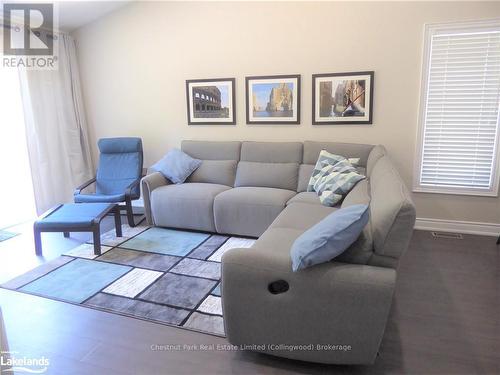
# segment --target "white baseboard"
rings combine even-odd
[[[439,231],[455,233],[470,234],[490,236],[494,236],[498,237],[500,234],[500,224],[494,223],[473,222],[463,221],[458,221],[438,219],[420,218],[416,219],[415,229],[433,231]]]

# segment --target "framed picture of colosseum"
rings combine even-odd
[[[246,77],[246,116],[247,124],[300,124],[300,75],[281,75],[279,76],[260,76]]]
[[[312,99],[313,113],[312,120],[314,125],[333,124],[372,124],[373,91],[374,83],[374,71],[367,71],[365,72],[337,73],[325,74],[316,74],[312,76],[313,95]]]
[[[209,79],[187,80],[186,84],[188,121],[188,125],[235,125],[236,121],[235,100],[235,78],[224,78],[222,79]]]

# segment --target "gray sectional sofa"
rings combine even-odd
[[[374,361],[384,332],[394,290],[398,260],[408,246],[415,221],[415,209],[408,192],[383,146],[326,142],[227,142],[183,141],[182,150],[193,157],[204,161],[184,184],[173,185],[159,173],[152,173],[141,180],[148,224],[157,226],[190,229],[259,238],[251,249],[233,249],[224,254],[222,261],[222,296],[226,335],[231,343],[277,356],[324,363],[353,364],[368,364]],[[359,238],[350,248],[334,261],[294,273],[291,268],[290,248],[297,237],[336,209],[358,203],[370,203],[370,221]],[[315,192],[306,192],[308,182],[321,149],[351,158],[360,158],[360,167],[368,178],[357,184],[337,208],[322,206]]]

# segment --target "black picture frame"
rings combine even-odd
[[[255,76],[249,76],[245,77],[246,116],[246,123],[250,125],[257,124],[275,125],[292,124],[300,124],[301,90],[301,74],[292,74],[290,75],[277,75]],[[269,81],[270,85],[274,81],[286,81],[295,80],[296,84],[292,93],[292,115],[286,120],[286,116],[282,117],[278,116],[274,117],[270,116],[257,119],[250,114],[250,107],[253,106],[253,95],[250,99],[250,92],[252,81]],[[296,103],[296,108],[295,110],[294,103]],[[293,111],[297,111],[294,115]],[[273,118],[276,120],[271,120]]]
[[[312,121],[313,125],[346,125],[373,124],[373,108],[374,86],[374,71],[360,71],[358,72],[330,73],[314,74],[312,76]],[[359,80],[355,78],[363,77],[369,80],[369,88],[367,91],[366,87],[367,83],[365,81],[365,90],[363,93],[366,99],[366,93],[369,93],[369,99],[364,101],[368,103],[368,108],[365,107],[365,119],[361,120],[356,120],[357,115],[343,117],[339,115],[338,120],[333,116],[323,116],[323,119],[318,118],[319,106],[317,109],[317,104],[321,105],[321,99],[317,97],[317,83],[318,79],[328,78],[330,77],[334,78],[337,77],[353,77],[352,81]]]
[[[194,79],[186,80],[187,117],[188,125],[236,125],[236,97],[235,86],[236,78],[211,78],[209,79]],[[228,97],[231,101],[230,106],[228,109],[229,116],[226,121],[219,117],[200,117],[196,118],[194,115],[196,103],[193,100],[195,95],[191,95],[191,89],[197,87],[202,87],[198,84],[204,84],[203,87],[209,86],[216,86],[217,83],[227,83],[231,88],[231,93],[228,93]],[[208,105],[213,103],[214,108],[218,105],[215,99],[212,103],[209,102],[205,104],[198,104],[201,106]],[[213,112],[217,111],[216,107],[215,109],[212,109]],[[208,110],[206,114],[210,114]]]

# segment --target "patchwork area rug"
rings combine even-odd
[[[14,237],[18,235],[20,233],[15,233],[3,230],[0,230],[0,242],[7,240]]]
[[[3,288],[9,289],[152,321],[217,335],[224,336],[220,286],[221,268],[220,262],[223,254],[230,248],[251,247],[256,240],[237,237],[230,237],[213,234],[157,228],[137,227],[133,228],[123,225],[123,237],[114,237],[114,230],[101,235],[102,247],[102,255],[94,256],[92,243],[83,244],[71,250],[64,255],[2,285]]]

